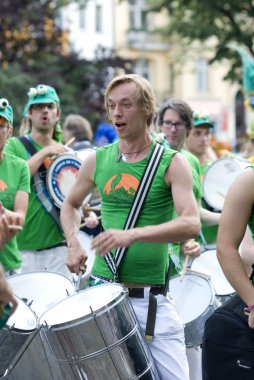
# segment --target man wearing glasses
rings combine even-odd
[[[220,214],[211,212],[201,207],[202,188],[201,181],[201,171],[198,159],[194,155],[183,148],[185,142],[193,126],[193,111],[187,103],[181,100],[175,99],[170,99],[161,106],[158,116],[158,124],[159,130],[165,134],[171,149],[181,152],[185,157],[190,165],[192,170],[193,180],[193,192],[199,207],[201,223],[205,225],[214,225],[219,224]],[[174,264],[173,272],[171,275],[182,272],[183,268],[182,262],[184,257],[190,256],[194,258],[200,255],[201,251],[200,239],[196,241],[192,239],[181,244],[176,243],[172,245],[169,245],[170,257]],[[187,347],[187,356],[189,364],[190,374],[190,380],[202,380],[201,355],[201,351],[200,346]]]

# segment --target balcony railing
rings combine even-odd
[[[168,42],[164,40],[162,34],[158,33],[160,32],[156,32],[146,31],[141,29],[133,30],[133,29],[128,31],[128,41],[129,47],[134,49],[141,50],[161,51],[165,51],[169,50],[170,46]]]

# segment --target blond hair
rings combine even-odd
[[[109,111],[108,102],[109,93],[116,87],[122,84],[129,83],[134,83],[138,91],[137,102],[138,107],[143,111],[147,118],[147,123],[149,127],[152,124],[157,110],[155,94],[148,80],[141,76],[137,74],[126,74],[115,77],[111,80],[106,89],[104,98],[104,102],[107,113],[110,119]]]

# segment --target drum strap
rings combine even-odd
[[[60,221],[59,212],[54,205],[49,196],[46,187],[46,167],[42,164],[34,174],[32,177],[32,183],[38,199],[46,211],[49,213],[56,223],[61,232],[62,230]],[[32,143],[31,135],[27,135],[25,136],[19,136],[18,138],[22,143],[25,147],[29,158],[37,152],[35,148]]]
[[[124,226],[124,230],[130,229],[134,227],[136,223],[145,201],[154,178],[165,149],[164,147],[157,143],[156,143],[150,156],[144,171],[134,198],[127,218]],[[127,247],[122,247],[117,249],[115,256],[114,257],[110,251],[104,258],[110,270],[113,274],[116,281],[118,278],[118,269],[123,258],[125,253],[127,252]]]

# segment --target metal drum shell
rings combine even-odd
[[[31,341],[38,331],[38,320],[34,312],[20,299],[17,296],[18,306],[13,315],[11,315],[7,322],[6,326],[0,330],[0,377],[12,370],[18,361],[29,345]]]
[[[145,378],[143,379],[153,379],[151,357],[130,302],[128,298],[126,289],[121,284],[103,284],[82,291],[57,304],[41,316],[40,321],[42,325],[41,333],[45,336],[55,358],[58,362],[66,379],[79,378],[112,380]],[[70,316],[60,318],[59,324],[57,314],[80,307],[80,312],[71,320]],[[85,377],[79,377],[78,373],[83,373]],[[103,301],[96,302],[101,296]],[[56,312],[56,320],[54,324],[54,316]],[[87,314],[88,307],[90,310]]]

